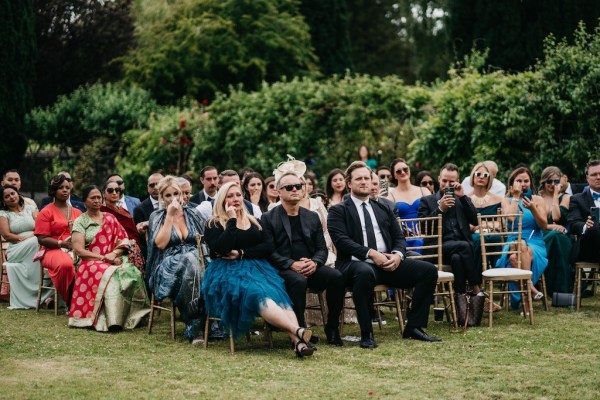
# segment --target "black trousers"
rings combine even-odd
[[[577,258],[578,261],[596,262],[600,262],[600,228],[594,226],[594,228],[587,230],[585,234],[580,237],[579,242],[579,254]]]
[[[279,275],[284,279],[286,290],[293,304],[293,309],[299,322],[299,326],[304,327],[305,323],[306,292],[308,288],[319,291],[326,290],[326,298],[328,310],[327,321],[324,321],[328,326],[337,328],[339,324],[339,320],[342,309],[345,292],[344,281],[342,274],[337,270],[326,266],[322,266],[317,268],[315,272],[307,278],[291,269],[280,270]]]
[[[454,284],[454,291],[457,293],[465,293],[467,280],[471,285],[480,285],[482,282],[482,267],[481,260],[475,260],[474,251],[472,242],[464,241],[448,240],[442,242],[443,264],[449,264],[455,277]]]
[[[430,304],[436,285],[438,276],[436,267],[431,263],[419,260],[405,259],[396,270],[391,272],[385,271],[372,264],[361,261],[348,261],[335,266],[343,272],[347,288],[351,287],[353,294],[353,299],[356,309],[357,317],[362,334],[372,333],[371,312],[374,300],[374,287],[378,284],[383,284],[402,289],[414,288],[411,309],[407,317],[407,329],[427,327]]]

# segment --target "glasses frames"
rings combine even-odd
[[[402,167],[396,170],[395,169],[395,174],[398,175],[403,174],[401,173],[405,174],[409,173],[410,169],[407,165],[406,167]]]
[[[107,193],[112,194],[116,193],[119,194],[121,193],[121,189],[119,188],[107,188],[106,191]]]
[[[549,179],[544,182],[547,184],[551,184],[556,185],[560,184],[560,179],[554,179],[556,180]]]
[[[298,183],[300,184],[286,185],[281,187],[281,189],[285,189],[286,191],[290,192],[294,189],[298,190],[298,191],[302,189],[304,185],[303,183]]]
[[[485,172],[476,172],[474,173],[475,177],[480,177],[487,178],[491,175],[489,173]]]
[[[434,181],[433,180],[427,181],[428,180],[424,180],[420,182],[420,185],[421,187],[432,186],[434,185]]]

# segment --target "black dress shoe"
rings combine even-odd
[[[360,343],[360,347],[366,349],[373,349],[377,347],[377,345],[374,339],[373,333],[369,332],[368,334],[362,334],[361,337]]]
[[[324,329],[327,339],[328,344],[342,347],[344,344],[341,338],[339,333],[339,329],[337,327],[333,328],[330,328],[326,325]]]
[[[317,336],[313,334],[309,340],[309,343],[312,344],[318,344],[320,340],[319,336]]]
[[[429,342],[440,342],[443,340],[442,339],[434,337],[432,337],[428,335],[420,328],[406,328],[403,334],[403,338],[408,339],[406,338],[412,339]]]

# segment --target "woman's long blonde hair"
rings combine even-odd
[[[231,187],[236,186],[241,190],[240,184],[236,182],[229,182],[220,187],[215,200],[212,217],[207,224],[212,227],[216,226],[218,224],[224,228],[230,218],[227,214],[225,207],[226,196]],[[255,217],[251,215],[246,211],[246,207],[243,201],[243,196],[242,199],[242,205],[240,215],[240,219],[243,220],[247,219],[261,231],[262,227]]]

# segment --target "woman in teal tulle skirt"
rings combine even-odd
[[[273,251],[273,244],[265,240],[260,223],[246,212],[240,185],[234,181],[221,186],[216,199],[212,219],[208,221],[205,231],[205,239],[210,249],[212,260],[207,267],[202,288],[208,315],[219,317],[236,338],[245,334],[259,315],[268,323],[289,333],[298,357],[311,356],[315,350],[307,344],[313,332],[299,326],[297,319],[291,307],[291,301],[285,290],[284,282],[276,270],[265,259],[268,254]]]

